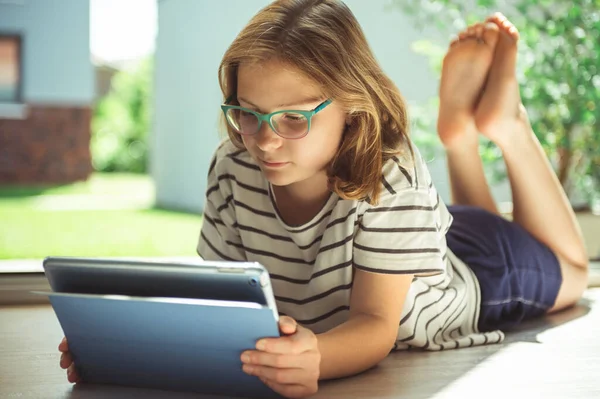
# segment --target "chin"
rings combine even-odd
[[[265,177],[272,185],[277,186],[287,186],[296,182],[296,179],[291,174],[287,173],[283,173],[263,170],[263,173]]]

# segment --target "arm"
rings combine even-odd
[[[318,381],[353,375],[371,368],[387,356],[396,340],[403,309],[414,275],[432,275],[442,273],[446,270],[443,254],[445,228],[449,221],[440,210],[444,208],[431,181],[424,162],[418,156],[410,170],[402,166],[399,159],[385,165],[384,174],[387,182],[393,189],[385,191],[378,207],[361,202],[364,211],[359,212],[359,225],[354,235],[353,248],[354,275],[349,304],[350,314],[347,322],[317,336],[310,330],[297,324],[293,319],[284,316],[279,320],[282,337],[261,339],[257,342],[256,349],[245,351],[241,356],[244,372],[257,376],[271,388],[287,397],[303,397],[314,394],[318,388]]]
[[[372,273],[360,270],[356,270],[351,296],[350,307],[350,317],[348,321],[325,333],[317,335],[319,350],[321,354],[320,379],[323,380],[348,376],[362,372],[374,366],[386,357],[392,348],[396,339],[403,306],[413,275]]]
[[[318,380],[337,378],[356,374],[372,367],[382,360],[391,350],[396,338],[403,305],[412,280],[412,274],[382,274],[356,270],[351,298],[350,317],[347,322],[325,333],[316,336],[308,329],[298,325],[293,319],[284,316],[280,320],[280,330],[284,336],[280,338],[267,338],[259,340],[256,351],[252,350],[242,353],[243,370],[248,374],[257,376],[272,389],[287,397],[294,398],[302,398],[316,393],[318,389]]]
[[[404,303],[414,275],[430,275],[444,272],[445,266],[441,249],[444,244],[444,227],[447,221],[441,218],[439,198],[426,166],[417,150],[414,146],[415,154],[414,162],[402,166],[399,160],[387,163],[383,170],[385,179],[394,190],[383,190],[379,206],[367,208],[359,221],[358,230],[354,238],[354,260],[355,273],[350,302],[350,316],[347,322],[327,332],[317,336],[321,355],[320,378],[325,379],[347,376],[361,372],[375,365],[383,359],[393,347],[397,336]]]

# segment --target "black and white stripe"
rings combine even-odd
[[[500,342],[504,338],[501,332],[478,333],[477,318],[480,299],[477,282],[471,270],[447,248],[445,236],[453,219],[437,192],[429,174],[416,149],[414,160],[405,164],[397,157],[393,157],[382,169],[380,203],[376,206],[367,201],[342,200],[333,193],[322,210],[309,221],[299,226],[288,225],[279,211],[270,186],[248,152],[226,144],[220,148],[210,165],[204,222],[197,250],[200,255],[208,259],[257,261],[268,269],[280,314],[288,315],[317,333],[326,331],[348,320],[354,271],[365,271],[370,273],[414,275],[404,306],[398,332],[397,350],[421,349],[438,350]]]

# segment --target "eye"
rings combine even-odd
[[[305,119],[304,115],[291,113],[287,113],[283,115],[283,117],[286,121],[293,122],[303,122]]]
[[[239,110],[239,118],[245,120],[257,120],[256,115],[251,112],[242,110]]]

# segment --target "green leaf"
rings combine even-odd
[[[461,0],[391,0],[391,9],[410,15],[412,20],[424,26],[435,27],[442,33],[447,33],[450,28],[481,20],[494,11],[502,11],[515,23],[521,34],[518,66],[522,98],[529,113],[532,126],[544,149],[556,168],[565,168],[570,171],[564,188],[573,187],[600,202],[600,76],[600,0],[583,0],[576,2],[566,2],[559,0],[477,0],[468,4]],[[432,70],[438,71],[445,50],[423,38],[412,45],[413,51],[429,57]],[[487,171],[496,178],[502,178],[501,167],[501,154],[485,143],[481,148]],[[415,125],[422,129],[428,126],[435,132],[434,126],[419,122],[418,118],[431,119],[431,112],[437,111],[429,106],[428,113],[415,113]],[[560,151],[571,151],[573,164],[565,165],[560,164],[567,158],[560,156]],[[420,139],[424,145],[434,145],[434,139]]]

